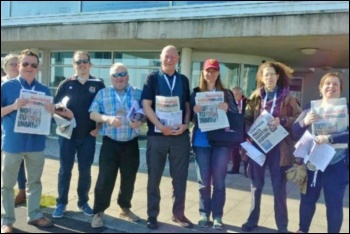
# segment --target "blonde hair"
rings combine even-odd
[[[6,68],[6,67],[10,60],[16,58],[18,61],[19,59],[19,55],[15,54],[9,54],[5,56],[2,62],[2,67],[4,70],[5,72]]]
[[[121,67],[125,68],[126,72],[127,70],[126,66],[122,63],[120,62],[116,62],[118,63],[114,63],[110,68],[110,75],[112,75],[117,68]]]

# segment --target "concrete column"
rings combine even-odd
[[[181,73],[188,77],[191,84],[192,74],[192,49],[190,48],[182,48],[181,51]]]
[[[50,51],[46,49],[45,50],[41,50],[41,68],[40,66],[41,74],[41,82],[46,85],[49,86],[50,86]]]

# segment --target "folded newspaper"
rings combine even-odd
[[[349,121],[348,116],[347,103],[346,98],[341,98],[337,99],[332,99],[327,101],[327,103],[324,103],[323,100],[315,100],[311,101],[311,110],[315,113],[320,116],[320,119],[311,125],[312,129],[312,134],[316,135],[327,135],[333,133],[345,131],[347,130]]]
[[[156,96],[156,101],[155,105],[156,109],[156,115],[158,119],[164,126],[169,126],[175,130],[179,127],[177,126],[182,124],[182,111],[180,110],[180,106],[179,97],[177,96],[174,97]],[[155,132],[161,133],[159,132],[161,132],[155,125]]]
[[[70,139],[72,134],[73,128],[77,127],[76,126],[76,122],[74,117],[71,119],[67,119],[59,115],[55,114],[53,115],[54,119],[57,125],[56,132],[57,135]]]
[[[201,106],[203,110],[197,113],[197,118],[198,126],[201,130],[203,132],[219,129],[226,128],[230,126],[227,116],[224,110],[220,109],[219,106],[220,103],[224,102],[224,92],[220,91],[216,92],[200,92],[196,93],[195,101],[197,105]]]
[[[315,139],[315,136],[313,135],[307,130],[296,144],[294,153],[293,153],[295,157],[303,158],[305,164],[309,161],[315,166],[317,170],[319,170],[324,171],[335,154],[336,153],[334,148],[328,144],[317,144],[314,139]]]
[[[261,166],[263,166],[263,165],[266,160],[266,156],[255,147],[254,146],[253,144],[246,142],[244,142],[240,144],[246,151],[247,156],[249,157]]]
[[[271,124],[271,121],[274,117],[269,113],[268,113],[265,109],[255,121],[251,127],[248,132],[248,134],[258,146],[262,149],[264,153],[267,153],[281,141],[289,134],[281,125],[276,126],[273,124]]]
[[[19,133],[36,134],[43,135],[47,135],[50,133],[51,119],[51,114],[45,108],[45,104],[52,103],[53,99],[51,96],[46,96],[44,93],[35,91],[22,89],[20,93],[20,98],[26,99],[30,102],[21,108],[17,111],[14,129],[14,132]]]

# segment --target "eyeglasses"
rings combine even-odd
[[[9,63],[8,65],[12,67],[16,67],[17,65],[17,63]]]
[[[124,77],[129,73],[125,72],[121,72],[119,73],[115,73],[111,75],[115,78],[121,77]]]
[[[88,64],[90,62],[89,59],[81,59],[83,60],[78,60],[74,62],[75,64],[79,65],[83,63],[84,64]]]
[[[37,65],[39,64],[35,63],[21,62],[23,63],[21,64],[23,67],[27,67],[29,64],[32,68],[36,68],[39,66]]]

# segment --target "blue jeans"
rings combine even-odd
[[[20,166],[18,175],[17,179],[18,187],[19,190],[23,190],[25,189],[25,185],[27,181],[26,178],[24,163],[23,159],[22,162]]]
[[[68,204],[68,194],[69,190],[72,171],[75,159],[75,154],[77,153],[79,175],[77,193],[78,191],[78,206],[80,207],[88,202],[89,199],[88,194],[90,190],[91,184],[91,166],[93,162],[94,158],[95,148],[95,144],[96,138],[89,134],[83,138],[75,138],[67,139],[59,136],[60,154],[60,164],[58,186],[58,190],[59,196],[57,199],[57,204]]]
[[[228,162],[230,158],[231,152],[231,147],[194,147],[195,156],[196,164],[196,170],[198,179],[199,189],[199,211],[200,215],[209,218],[211,213],[212,213],[213,218],[222,218],[223,214],[223,208],[225,203],[226,195],[226,190],[225,181],[227,172],[227,168]],[[211,197],[211,181],[213,184],[213,193]]]
[[[260,208],[262,191],[264,186],[265,178],[265,169],[268,164],[269,168],[273,191],[274,199],[274,203],[275,219],[278,230],[282,230],[287,229],[288,223],[287,201],[286,184],[286,179],[285,172],[288,167],[280,167],[280,153],[279,144],[266,154],[266,160],[263,166],[261,166],[252,160],[250,160],[247,171],[248,176],[251,180],[251,192],[252,202],[249,216],[247,221],[249,225],[257,225],[259,220],[260,214]]]
[[[346,160],[348,159],[345,159],[333,165],[329,165],[324,172],[318,171],[317,174],[316,183],[315,187],[311,187],[315,171],[308,170],[307,194],[301,194],[301,199],[299,213],[299,231],[308,232],[314,214],[316,209],[316,204],[319,198],[322,189],[323,187],[326,208],[326,212],[328,228],[328,233],[339,233],[343,222],[343,200],[345,193],[346,187],[349,181],[349,169]]]

